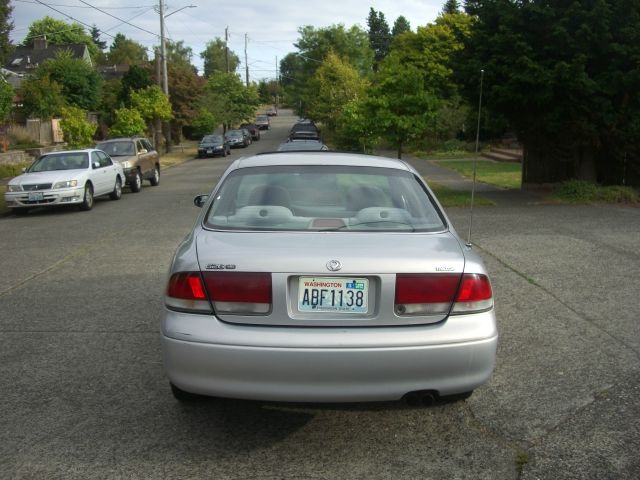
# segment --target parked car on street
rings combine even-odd
[[[249,132],[245,129],[237,129],[233,130],[229,130],[225,135],[225,138],[228,142],[231,148],[242,147],[247,147],[251,142],[251,138]]]
[[[161,329],[164,366],[177,400],[188,400],[200,395],[278,401],[342,402],[444,397],[464,398],[489,379],[494,368],[498,336],[491,285],[480,255],[465,245],[419,173],[402,160],[370,156],[324,152],[282,152],[241,158],[228,168],[210,194],[196,197],[194,203],[203,208],[191,233],[178,247],[169,271]]]
[[[67,205],[77,205],[82,210],[91,210],[96,196],[109,195],[112,200],[120,200],[122,193],[122,187],[125,178],[122,166],[112,160],[104,151],[93,149],[54,152],[42,155],[22,174],[9,181],[5,195],[5,204],[16,214],[26,214],[31,208]]]
[[[126,178],[126,183],[130,188],[132,192],[140,192],[142,188],[142,181],[147,179],[153,187],[159,185],[160,181],[160,162],[158,153],[147,139],[138,137],[129,137],[127,138],[116,138],[103,141],[97,144],[96,148],[103,151],[112,157],[114,161],[119,162],[123,167]]]
[[[283,143],[278,147],[278,151],[328,151],[329,149],[326,145],[321,142],[317,140],[309,140],[304,139],[300,140],[291,140],[287,142]]]
[[[226,156],[230,154],[230,145],[223,135],[212,134],[214,135],[205,135],[198,146],[198,157],[201,158],[211,156]]]
[[[244,123],[240,125],[241,128],[245,128],[250,132],[252,140],[260,140],[261,136],[259,127],[256,124],[252,123]]]
[[[258,126],[260,130],[268,130],[271,128],[270,125],[270,121],[268,116],[264,115],[258,115],[254,123]]]
[[[276,107],[268,107],[266,110],[266,115],[269,116],[277,116],[278,114]]]

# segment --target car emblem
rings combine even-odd
[[[339,271],[342,267],[342,265],[340,261],[336,260],[330,260],[326,265],[327,269],[331,271]]]

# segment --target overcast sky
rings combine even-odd
[[[349,27],[356,24],[366,29],[366,20],[370,7],[383,12],[390,27],[399,15],[404,15],[410,22],[412,28],[434,21],[446,0],[387,0],[366,2],[355,0],[327,0],[319,1],[291,0],[263,0],[259,2],[248,0],[223,1],[209,0],[168,0],[165,7],[167,38],[176,41],[182,40],[194,53],[192,62],[201,72],[203,63],[199,55],[204,49],[206,43],[216,37],[224,38],[225,26],[229,27],[229,46],[241,59],[241,71],[244,75],[244,35],[248,33],[248,46],[247,53],[251,80],[275,77],[276,57],[281,60],[287,53],[295,51],[293,44],[298,38],[298,27],[305,25],[321,27],[342,23]],[[15,43],[21,42],[26,35],[30,24],[35,20],[48,16],[67,21],[72,17],[79,22],[97,26],[103,33],[101,38],[110,45],[113,35],[119,32],[148,47],[159,45],[159,19],[156,0],[41,0],[10,0],[14,8],[12,16],[14,27],[11,37]],[[188,4],[197,6],[177,11]],[[128,25],[124,20],[135,26]]]

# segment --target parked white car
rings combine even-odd
[[[46,154],[37,159],[23,174],[13,179],[8,183],[5,198],[6,205],[16,214],[26,214],[31,208],[64,205],[78,205],[81,210],[90,210],[93,206],[95,196],[109,195],[112,200],[120,200],[122,193],[122,186],[125,179],[122,166],[112,160],[104,151],[93,149],[54,152]]]

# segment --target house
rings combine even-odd
[[[112,65],[98,65],[96,68],[98,72],[104,80],[122,79],[125,74],[129,72],[130,66],[129,64],[116,64]]]
[[[17,80],[29,75],[42,63],[47,60],[54,58],[61,51],[69,51],[74,58],[82,59],[92,66],[92,61],[86,44],[64,44],[48,45],[46,37],[34,39],[33,47],[19,46],[12,52],[4,66],[5,69],[15,74]],[[19,85],[19,81],[18,83],[14,87]]]

